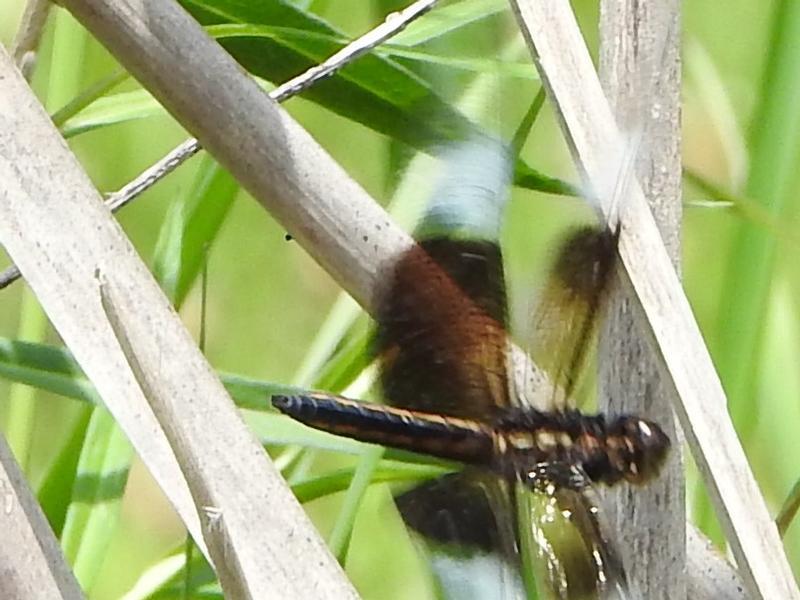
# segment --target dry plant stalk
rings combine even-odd
[[[675,402],[674,408],[707,487],[710,491],[747,589],[753,598],[800,598],[798,590],[779,538],[727,413],[725,395],[689,306],[638,182],[630,185],[630,201],[622,208],[620,216],[622,226],[619,249],[624,269],[624,284],[640,304],[645,318],[638,326],[657,350],[661,372]],[[513,5],[550,96],[556,102],[561,124],[576,161],[590,187],[602,201],[611,197],[605,170],[609,156],[619,153],[623,142],[571,9],[567,4],[556,0],[514,0]]]
[[[64,0],[64,3],[167,108],[234,175],[363,306],[371,307],[376,278],[383,265],[411,243],[409,237],[394,226],[382,210],[340,169],[292,119],[275,107],[239,68],[182,10],[170,2],[154,0],[145,8],[138,2],[107,3],[100,0]],[[109,246],[97,245],[92,253],[78,254],[69,239],[49,245],[49,237],[60,228],[50,228],[46,213],[38,226],[26,217],[24,235],[0,229],[0,238],[23,268],[53,320],[107,402],[120,392],[119,372],[125,372],[121,398],[143,407],[141,395],[130,391],[138,387],[129,372],[105,317],[99,318],[100,301],[92,270],[101,262],[106,274],[120,269],[150,290],[152,281],[142,274],[140,263],[132,262],[132,250],[116,236],[121,235],[94,207],[85,228],[99,224],[115,241]],[[163,440],[151,448],[148,433],[125,430],[148,449],[141,454],[162,485],[189,525],[195,523],[182,482],[169,482],[177,467]],[[38,113],[37,134],[51,145],[40,148],[44,155],[59,158],[66,173],[76,172],[74,160],[64,160],[64,149],[52,146],[53,132],[42,128],[47,116]],[[81,175],[70,190],[41,189],[43,198],[75,191],[73,201],[93,199]],[[570,139],[582,161],[593,143],[601,149],[597,133],[584,132],[588,139],[577,140],[570,128]],[[539,42],[552,46],[560,32],[556,26],[552,31],[537,31]],[[347,590],[347,586],[335,588],[338,575],[332,570],[321,576],[334,589]],[[271,509],[297,514],[282,494],[279,508],[271,503]],[[132,306],[161,306],[157,296],[139,300]],[[551,77],[558,60],[549,54],[543,72]],[[91,308],[97,331],[85,319],[86,306]],[[546,11],[554,7],[545,1],[535,10]],[[9,113],[0,111],[0,118],[15,123]],[[45,248],[36,248],[32,240],[45,240]],[[68,292],[78,279],[80,284],[75,295]],[[114,247],[119,255],[107,256],[108,247]],[[130,417],[119,421],[123,427],[130,426]],[[100,337],[77,339],[88,332]],[[304,518],[297,518],[296,527],[304,527]],[[583,40],[570,39],[581,50]],[[150,28],[151,23],[160,23],[157,31]],[[92,354],[108,353],[104,360]],[[0,207],[5,212],[17,214],[8,207]],[[184,347],[195,362],[196,355]]]

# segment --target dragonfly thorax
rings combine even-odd
[[[612,485],[622,480],[639,485],[656,476],[669,450],[669,439],[655,423],[635,416],[622,415],[609,422],[601,415],[585,415],[577,411],[561,411],[545,412],[531,409],[510,411],[499,418],[494,428],[494,444],[495,452],[493,468],[505,476],[521,479],[542,463],[577,464],[594,482]]]

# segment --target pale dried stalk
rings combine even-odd
[[[620,217],[622,225],[619,250],[624,270],[624,283],[635,295],[645,318],[637,325],[657,350],[661,371],[675,401],[674,407],[707,487],[711,494],[744,582],[753,598],[800,598],[795,582],[781,543],[727,413],[725,395],[687,301],[641,190],[636,182],[632,182],[629,201],[621,209]],[[588,185],[597,197],[607,202],[613,191],[608,188],[606,171],[610,156],[621,156],[623,142],[569,4],[558,0],[514,0],[513,5],[550,96],[555,102],[562,126],[576,161]]]
[[[384,22],[348,44],[323,62],[310,68],[303,73],[280,85],[269,93],[269,97],[279,103],[283,102],[309,88],[370,51],[375,47],[402,31],[411,23],[429,11],[438,0],[419,0],[403,10],[392,14]],[[201,150],[201,146],[197,139],[191,138],[180,144],[120,189],[107,197],[105,202],[111,211],[115,212],[128,204]],[[20,278],[20,272],[14,264],[0,273],[0,289],[4,288]],[[32,0],[33,4],[39,0]]]
[[[123,430],[181,516],[200,547],[211,558],[228,598],[324,597],[333,599],[355,597],[355,592],[254,436],[245,426],[232,401],[96,191],[7,54],[0,49],[0,181],[4,182],[0,202],[0,242],[19,266],[53,324]],[[140,376],[148,383],[149,399],[143,395],[102,308],[95,271],[104,273],[138,360]],[[170,431],[169,441],[181,444],[182,465],[177,462],[164,431]],[[304,561],[314,555],[314,569],[309,569]],[[147,401],[159,407],[157,420]],[[203,510],[202,536],[197,512]]]
[[[0,434],[0,530],[3,536],[3,542],[0,546],[0,563],[3,575],[0,579],[0,598],[61,598],[67,600],[78,600],[84,597],[66,561],[55,536],[35,497],[32,493],[4,437]]]
[[[601,338],[601,405],[612,414],[628,413],[641,414],[658,422],[673,441],[672,452],[658,479],[639,489],[624,486],[609,492],[607,497],[614,513],[619,545],[623,550],[632,588],[648,599],[676,600],[686,597],[685,470],[682,458],[683,434],[679,431],[672,407],[671,386],[664,381],[658,369],[657,359],[636,325],[643,318],[631,312],[637,309],[635,300],[618,288],[609,301],[609,315]],[[639,179],[674,265],[679,266],[681,211],[679,0],[602,0],[600,23],[600,75],[618,124],[637,142],[635,165],[628,174]]]

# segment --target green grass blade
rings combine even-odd
[[[727,393],[730,411],[737,429],[745,444],[750,439],[756,418],[757,403],[753,403],[762,343],[762,329],[774,267],[776,246],[774,237],[762,229],[746,222],[740,224],[734,240],[723,287],[716,335],[713,339],[715,361]],[[751,124],[751,166],[746,187],[746,196],[760,203],[773,217],[784,219],[791,208],[788,201],[795,196],[790,187],[796,171],[800,130],[800,56],[796,49],[796,42],[800,37],[800,4],[791,0],[783,0],[775,4],[770,48],[765,52],[768,59],[762,80],[758,106]],[[710,505],[700,497],[695,506],[699,525],[708,532],[714,527]],[[715,527],[712,536],[719,541],[722,533]]]
[[[745,195],[756,200],[771,214],[778,217],[791,207],[787,204],[794,195],[790,186],[796,170],[800,132],[800,57],[794,43],[800,36],[800,4],[785,0],[776,5],[771,48],[767,55],[769,59],[762,84],[760,106],[753,119],[751,168]],[[729,401],[737,426],[743,426],[753,418],[747,401],[753,391],[751,385],[759,347],[760,331],[773,271],[776,239],[768,233],[745,222],[740,228],[734,245],[723,295],[725,300],[720,318],[720,336],[717,363],[728,394]],[[730,323],[738,323],[737,327],[725,327]]]
[[[20,382],[12,385],[9,391],[7,403],[7,419],[5,433],[8,443],[23,471],[27,471],[35,425],[35,415],[37,403],[35,387],[31,387]],[[47,320],[31,290],[27,289],[23,292],[18,333],[19,338],[36,341],[43,339],[47,328]]]
[[[119,70],[112,73],[99,81],[80,93],[52,115],[53,123],[58,127],[62,127],[66,122],[89,106],[103,97],[112,89],[124,81],[129,77],[129,73]]]
[[[133,451],[125,436],[116,425],[112,417],[105,409],[97,408],[93,412],[86,436],[86,444],[79,461],[72,502],[68,509],[61,539],[62,547],[83,589],[90,590],[100,571],[117,524]]]
[[[531,65],[511,64],[481,58],[467,59],[450,58],[423,51],[403,49],[395,43],[360,59],[333,77],[305,92],[306,98],[336,113],[419,150],[430,151],[446,140],[457,139],[475,131],[476,126],[460,112],[438,97],[426,81],[388,57],[394,55],[451,69],[466,69],[534,79],[535,71]],[[276,2],[257,7],[245,6],[226,0],[211,2],[185,0],[185,4],[207,25],[210,33],[218,38],[242,65],[252,73],[269,81],[282,82],[322,60],[341,48],[346,38],[334,28],[310,13],[304,13],[296,7]],[[162,114],[163,110],[147,92],[138,90],[99,98],[85,109],[67,118],[61,129],[67,138],[102,127]],[[576,187],[557,178],[547,176],[518,159],[515,169],[515,183],[522,187],[554,194],[579,195]],[[65,118],[116,82],[112,79],[75,98],[59,119]],[[464,16],[485,16],[484,6]]]
[[[264,443],[283,445],[300,444],[315,448],[340,452],[357,453],[358,443],[309,429],[278,414],[270,405],[269,398],[273,395],[291,395],[307,391],[300,387],[263,381],[242,375],[222,372],[219,376],[239,407],[260,413],[251,415]],[[11,381],[19,381],[56,394],[93,404],[98,403],[98,397],[92,385],[85,377],[68,351],[59,347],[0,338],[0,374]]]
[[[353,327],[345,332],[343,336],[344,341],[340,350],[328,361],[323,365],[314,382],[315,388],[333,391],[340,391],[352,384],[355,380],[369,365],[371,361],[370,352],[371,331],[364,328]]]
[[[358,466],[348,487],[343,504],[337,515],[333,530],[328,540],[328,545],[341,564],[344,564],[349,546],[353,527],[360,506],[368,487],[372,483],[376,469],[384,453],[384,448],[372,445],[361,457]]]
[[[451,472],[451,469],[442,466],[408,462],[407,463],[383,459],[376,465],[370,483],[417,482],[435,478]],[[345,468],[301,481],[292,485],[292,489],[298,499],[302,503],[310,502],[323,497],[347,490],[356,475],[356,470],[349,468]]]
[[[429,152],[448,140],[463,139],[476,131],[476,126],[459,111],[440,98],[426,81],[397,62],[373,53],[362,57],[332,77],[321,82],[303,93],[303,97],[347,118],[418,150]],[[243,3],[233,0],[183,0],[181,4],[212,32],[232,34],[238,25],[247,28],[272,27],[270,36],[228,37],[219,40],[230,54],[248,71],[268,81],[283,82],[323,60],[341,48],[342,44],[332,41],[346,38],[341,32],[315,15],[303,11],[291,3],[276,1],[265,3]],[[519,160],[515,169],[515,182],[521,186],[550,193],[574,195],[576,189],[569,184],[541,173]],[[274,24],[308,33],[301,37],[296,34],[279,36]]]
[[[800,478],[793,485],[791,490],[782,504],[775,521],[780,534],[782,538],[795,518],[800,507]]]
[[[123,600],[153,600],[157,599],[166,600],[179,600],[183,598],[184,574],[186,564],[183,552],[179,554],[172,554],[161,560],[142,573],[138,580],[123,596]],[[192,599],[224,599],[214,571],[200,553],[195,553],[188,570],[191,574],[189,585]]]
[[[9,380],[21,383],[52,392],[60,395],[94,404],[99,403],[99,399],[91,383],[87,380],[69,352],[64,349],[37,343],[0,338],[0,374]]]
[[[165,114],[165,110],[159,104],[149,93],[143,90],[127,91],[96,99],[85,108],[76,114],[65,119],[60,128],[63,136],[68,139],[96,129]]]
[[[89,424],[93,411],[91,407],[87,406],[79,410],[69,427],[69,437],[49,467],[38,489],[37,498],[54,532],[60,537],[66,519],[66,515],[71,502],[77,469]]]
[[[493,16],[508,9],[508,4],[502,0],[467,0],[449,5],[443,5],[410,25],[391,40],[392,44],[399,45],[413,46],[432,41],[489,17]]]
[[[162,226],[156,246],[153,268],[154,275],[173,304],[180,307],[204,264],[207,249],[213,244],[239,190],[237,182],[208,155],[203,155],[199,168],[191,187],[187,189],[182,199],[174,204]]]
[[[67,349],[49,345],[8,339],[0,337],[0,374],[9,380],[27,384],[59,395],[93,404],[99,404],[97,393]],[[235,374],[221,373],[221,377],[227,389],[236,400],[238,407],[258,411],[273,411],[269,405],[269,396],[276,394],[291,394],[303,392],[303,388],[267,382]]]

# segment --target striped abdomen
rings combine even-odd
[[[657,474],[669,448],[669,439],[656,424],[634,416],[621,416],[608,423],[602,415],[587,416],[576,411],[562,412],[546,412],[529,409],[505,409],[496,420],[488,422],[409,410],[362,402],[325,394],[292,396],[274,396],[271,403],[280,411],[311,427],[365,442],[378,444],[487,468],[506,477],[522,477],[535,470],[540,463],[555,462],[581,467],[592,480],[610,485],[622,479],[637,484],[645,482]]]
[[[346,399],[341,397],[322,394],[292,396],[273,396],[272,404],[283,413],[311,427],[364,442],[373,443],[469,464],[488,465],[493,461],[493,438],[492,431],[477,421],[414,411]]]

